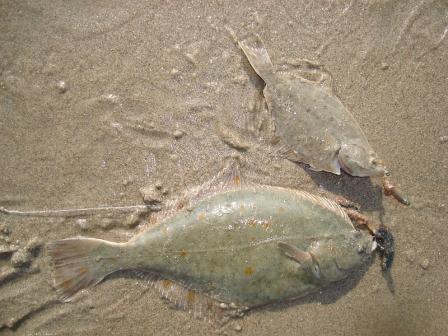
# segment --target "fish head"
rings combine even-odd
[[[343,144],[338,153],[338,160],[341,167],[350,175],[360,177],[384,175],[386,168],[381,160],[379,160],[375,152],[368,146],[364,146],[356,144]]]
[[[371,235],[355,230],[349,233],[333,239],[320,240],[315,242],[310,246],[309,251],[313,260],[313,272],[321,281],[328,282],[334,282],[345,278],[353,269],[358,267],[370,260],[372,252],[376,246]]]

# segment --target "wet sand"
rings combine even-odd
[[[318,193],[342,195],[359,203],[372,218],[389,226],[396,239],[396,257],[392,272],[393,285],[384,278],[376,261],[362,278],[346,281],[301,300],[272,305],[251,311],[244,319],[236,321],[243,331],[236,331],[234,321],[224,330],[229,334],[262,335],[440,335],[448,333],[447,254],[448,177],[447,21],[448,5],[443,1],[415,1],[302,2],[278,1],[213,2],[202,1],[155,3],[104,1],[3,1],[0,5],[0,207],[25,210],[75,208],[142,204],[142,194],[163,203],[187,189],[205,182],[221,169],[224,158],[237,152],[244,162],[243,173],[247,181],[299,188]],[[0,214],[0,247],[20,250],[0,254],[0,333],[7,335],[90,335],[105,334],[184,335],[213,334],[214,327],[168,305],[142,280],[117,276],[76,296],[72,303],[60,304],[52,288],[47,259],[39,246],[50,240],[82,235],[118,241],[128,240],[137,229],[126,213],[103,213],[70,217],[23,217]],[[225,27],[240,33],[253,29],[263,38],[275,65],[294,64],[302,57],[323,64],[332,75],[334,90],[358,121],[375,149],[392,172],[392,178],[410,198],[413,204],[408,208],[388,197],[382,197],[377,181],[315,172],[282,157],[280,148],[271,141],[268,118],[261,95],[262,84]]]

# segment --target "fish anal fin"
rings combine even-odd
[[[241,317],[248,308],[220,302],[195,290],[186,287],[173,280],[163,278],[157,275],[143,271],[137,270],[133,272],[140,278],[145,280],[156,289],[163,298],[174,305],[179,309],[186,311],[196,318],[204,320],[214,324],[222,326],[232,318],[237,317]]]
[[[294,246],[284,242],[279,242],[278,244],[278,248],[288,257],[299,263],[304,269],[310,269],[312,266],[312,258],[309,252],[304,251]]]

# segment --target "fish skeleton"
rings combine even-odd
[[[356,229],[344,209],[332,200],[293,189],[243,183],[235,165],[231,165],[220,178],[195,191],[191,202],[185,200],[179,201],[158,224],[143,231],[128,242],[118,243],[92,238],[72,238],[51,242],[46,247],[52,262],[54,286],[62,299],[69,300],[78,291],[98,283],[109,274],[122,269],[148,270],[153,274],[156,287],[169,299],[186,309],[200,314],[219,315],[222,307],[232,307],[239,311],[277,301],[301,297],[339,280],[346,278],[351,271],[368,263],[377,243],[368,231]]]

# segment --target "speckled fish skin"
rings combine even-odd
[[[199,201],[191,211],[183,210],[154,228],[143,233],[127,243],[96,249],[97,259],[106,273],[125,268],[138,268],[149,269],[167,278],[222,302],[234,303],[250,307],[303,296],[332,282],[345,278],[350,270],[363,264],[369,260],[372,246],[372,238],[368,233],[356,231],[342,208],[332,201],[295,190],[264,186],[242,188],[221,193]],[[306,251],[310,251],[319,267],[320,278],[305,270],[294,260],[285,255],[278,247],[278,242],[285,242]]]
[[[276,133],[291,150],[298,155],[300,161],[309,164],[313,169],[331,172],[339,175],[341,167],[348,173],[354,176],[368,176],[383,175],[385,168],[380,162],[356,120],[330,88],[297,76],[275,71],[263,42],[257,35],[250,35],[238,43],[254,69],[266,84],[264,94],[276,126]]]

